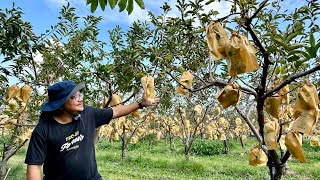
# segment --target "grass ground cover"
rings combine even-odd
[[[97,148],[96,152],[99,171],[104,179],[185,179],[226,179],[230,180],[235,179],[269,179],[268,170],[265,166],[261,167],[253,167],[248,164],[248,152],[251,147],[256,141],[248,139],[245,148],[242,148],[239,141],[233,140],[229,141],[229,153],[224,155],[220,149],[224,146],[216,145],[217,141],[211,143],[216,143],[210,148],[215,147],[219,148],[214,155],[201,155],[193,153],[190,157],[190,161],[186,161],[183,154],[183,144],[176,140],[176,151],[170,151],[169,145],[164,141],[154,142],[156,141],[146,141],[133,145],[129,145],[126,159],[121,159],[121,146],[120,142],[110,142],[102,140],[97,143]],[[292,158],[289,161],[289,168],[292,174],[286,174],[282,179],[291,180],[311,180],[320,178],[320,147],[310,147],[308,142],[304,142],[304,150],[308,163],[301,163]],[[23,147],[15,156],[10,159],[9,163],[10,171],[7,180],[25,179],[26,166],[23,162],[25,157],[26,147]],[[192,152],[199,152],[195,150]]]

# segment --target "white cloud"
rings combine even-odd
[[[135,2],[134,4],[134,9],[132,13],[128,16],[127,11],[119,12],[119,7],[117,6],[112,11],[110,7],[111,6],[107,6],[105,11],[101,10],[100,6],[98,6],[96,11],[92,14],[90,11],[90,5],[86,6],[86,0],[45,0],[50,8],[55,8],[60,9],[64,5],[66,5],[68,1],[71,6],[76,8],[76,12],[79,17],[89,15],[102,16],[105,22],[110,23],[114,23],[131,25],[133,22],[138,20],[143,21],[150,21],[148,15],[148,11],[150,11],[157,15],[163,12],[162,11],[161,6],[166,2],[171,6],[172,10],[169,12],[168,17],[176,17],[180,16],[180,13],[176,7],[177,1],[175,0],[158,0],[154,1],[150,0],[144,0],[145,6],[146,7],[143,11]],[[224,16],[229,13],[231,7],[231,3],[227,2],[213,2],[209,6],[205,6],[204,12],[208,12],[211,10],[216,10],[220,13],[217,18]]]
[[[150,19],[148,15],[148,12],[145,10],[140,9],[138,6],[139,5],[136,5],[133,11],[130,15],[129,17],[128,15],[129,21],[129,23],[132,24],[133,22],[138,20],[143,21],[150,21]]]
[[[61,8],[62,6],[67,4],[67,1],[65,0],[45,0],[46,2],[49,6],[49,7],[56,8]]]
[[[37,51],[34,57],[34,61],[39,64],[43,64],[44,62],[43,55],[39,52]]]
[[[217,16],[217,18],[220,18],[225,16],[229,14],[230,12],[232,3],[230,2],[214,2],[212,3],[207,6],[205,6],[204,11],[206,13],[207,13],[211,10],[217,11],[220,13]]]

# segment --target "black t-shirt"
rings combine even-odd
[[[81,113],[81,118],[66,124],[61,124],[54,120],[53,117],[48,116],[44,118],[41,118],[38,124],[33,131],[29,144],[26,156],[25,163],[29,165],[43,165],[44,178],[49,180],[54,179],[65,179],[70,180],[74,179],[79,180],[83,179],[86,180],[91,180],[102,179],[98,171],[95,157],[94,138],[95,129],[103,124],[107,124],[112,120],[113,112],[111,108],[102,109],[85,106],[83,111]]]

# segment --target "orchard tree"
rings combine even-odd
[[[28,102],[32,88],[27,84],[24,86],[28,88],[27,98],[21,99],[23,93],[21,93],[20,88],[18,84],[12,85],[9,93],[9,79],[20,75],[21,73],[27,71],[22,67],[31,67],[35,64],[31,62],[32,54],[35,50],[35,45],[37,38],[32,31],[32,27],[30,23],[25,22],[21,20],[22,12],[20,8],[17,8],[13,5],[12,9],[0,10],[0,54],[4,57],[1,64],[8,64],[11,68],[7,68],[3,66],[0,67],[0,85],[1,83],[0,92],[0,108],[1,136],[0,140],[2,148],[1,156],[0,179],[5,179],[8,173],[8,168],[7,164],[10,158],[28,141],[28,137],[20,140],[18,139],[27,131],[28,125],[25,126],[27,119],[32,117],[32,115],[28,114],[33,108],[27,108]]]
[[[4,179],[8,171],[7,164],[10,158],[26,143],[29,138],[19,141],[19,137],[23,136],[28,127],[34,127],[39,118],[40,113],[39,108],[46,100],[46,93],[43,89],[55,81],[66,79],[72,79],[78,82],[83,81],[94,82],[95,78],[87,76],[84,72],[87,72],[95,68],[97,63],[102,60],[105,55],[103,49],[103,43],[97,39],[98,31],[97,25],[101,18],[99,17],[88,16],[83,18],[83,24],[79,24],[80,18],[74,14],[75,9],[68,5],[63,7],[60,12],[60,21],[44,34],[38,36],[33,33],[31,24],[21,20],[22,10],[13,5],[12,9],[0,10],[1,19],[0,26],[1,45],[0,47],[3,58],[0,69],[1,95],[1,105],[0,109],[1,117],[1,128],[7,127],[10,132],[1,137],[2,150],[1,171],[0,179]],[[9,79],[16,81],[17,85],[22,84],[23,87],[31,87],[32,92],[28,101],[22,103],[12,104],[7,97],[10,91],[9,86]],[[94,97],[98,97],[98,91],[94,89],[92,91],[88,90],[88,96]],[[18,107],[27,107],[22,110],[19,108],[12,109],[14,104]],[[86,103],[94,105],[96,103],[87,100]],[[19,99],[20,96],[12,96],[12,99]],[[91,63],[92,66],[86,65]]]
[[[180,83],[172,77],[177,76],[185,70],[192,70],[196,76],[193,87],[188,90],[193,94],[199,91],[217,86],[224,87],[229,83],[236,82],[240,85],[240,89],[247,100],[255,104],[255,108],[253,112],[257,115],[258,129],[254,128],[253,124],[243,112],[249,110],[236,108],[235,111],[239,112],[253,132],[264,151],[268,156],[268,163],[271,179],[281,179],[284,172],[284,165],[290,155],[288,150],[283,157],[274,150],[268,150],[265,145],[264,127],[267,122],[264,108],[267,98],[274,96],[286,86],[290,86],[291,91],[284,93],[281,96],[292,92],[304,76],[319,87],[319,72],[320,68],[319,59],[319,28],[318,24],[319,2],[315,1],[307,1],[302,6],[288,11],[284,5],[285,1],[278,0],[272,1],[265,0],[261,1],[228,1],[231,5],[230,15],[216,19],[217,11],[212,11],[203,14],[203,9],[215,2],[214,0],[208,1],[203,0],[191,1],[178,0],[177,7],[181,16],[175,17],[168,16],[171,8],[167,3],[161,8],[165,11],[160,16],[156,17],[150,13],[155,29],[154,54],[156,58],[153,62],[153,66],[158,67],[161,72],[171,73],[167,77],[172,78],[175,83]],[[211,21],[219,22],[235,35],[240,34],[247,36],[257,52],[255,53],[259,67],[255,72],[229,76],[227,61],[214,61],[209,55],[209,50],[204,31]],[[274,84],[276,78],[283,78],[279,84]],[[198,22],[198,26],[193,22]]]

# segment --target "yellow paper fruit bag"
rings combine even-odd
[[[18,83],[17,83],[13,85],[8,88],[6,95],[6,100],[8,101],[13,97],[15,97],[17,93],[18,93],[20,89],[19,88]]]
[[[189,71],[183,72],[181,77],[179,81],[180,84],[178,85],[177,92],[183,95],[188,96],[189,96],[189,90],[187,90],[191,88],[191,87],[193,79],[193,75],[192,75]],[[187,89],[185,88],[189,88]]]
[[[252,44],[249,42],[247,38],[241,35],[234,33],[233,33],[229,43],[226,47],[226,51],[228,67],[228,71],[230,76],[236,76],[236,75],[248,72],[255,71],[259,68],[258,61],[257,63],[256,51]]]
[[[267,156],[261,148],[257,147],[254,147],[250,149],[249,156],[249,164],[252,166],[265,166],[267,163],[268,158]]]
[[[229,41],[229,38],[227,33],[222,26],[220,22],[211,22],[208,26],[206,30],[206,34],[207,42],[209,47],[210,53],[214,60],[220,60],[225,57],[226,57],[225,50],[225,48]]]
[[[224,108],[226,108],[230,106],[235,105],[239,100],[241,96],[241,92],[237,83],[232,83],[234,84],[229,84],[225,86],[225,87],[216,97],[220,103],[223,107]]]
[[[285,86],[279,90],[279,94],[283,95],[282,98],[287,104],[288,106],[290,102],[290,94],[288,93],[289,91],[289,85],[287,85]]]
[[[267,147],[268,150],[277,150],[279,147],[277,141],[277,136],[279,132],[279,123],[276,121],[268,121],[264,126],[264,133],[265,143]]]
[[[317,120],[318,118],[316,114],[316,116],[312,115],[316,113],[311,112],[309,112],[314,110],[310,110],[310,111],[303,112],[298,118],[291,123],[290,128],[294,130],[302,133],[307,135],[311,135],[313,130],[316,126]]]
[[[295,158],[301,162],[307,162],[307,160],[304,155],[304,153],[302,147],[302,135],[300,133],[291,131],[287,133],[285,139],[285,144],[291,155]]]
[[[194,107],[194,111],[195,111],[197,116],[201,116],[202,110],[202,109],[201,105],[197,105]]]
[[[109,106],[113,106],[117,105],[121,103],[121,97],[120,96],[116,94],[112,94],[112,99],[109,105]]]
[[[138,110],[137,110],[135,111],[134,111],[131,113],[134,117],[139,118],[140,115]]]
[[[307,81],[305,81],[305,83],[303,86],[299,88],[296,101],[293,110],[294,108],[294,117],[297,118],[301,115],[302,112],[308,111],[310,113],[312,113],[312,115],[317,116],[318,105],[319,103],[319,98],[318,96],[316,87],[311,83]],[[310,110],[315,110],[313,111],[309,111]]]
[[[267,112],[267,113],[276,118],[279,118],[279,109],[282,101],[282,97],[277,94],[273,97],[269,97],[265,100],[265,104],[264,105],[265,109]]]
[[[27,102],[30,97],[32,90],[32,88],[28,85],[23,85],[25,86],[21,87],[16,95],[16,96],[18,99],[19,100],[25,103]]]
[[[147,98],[149,100],[152,102],[156,101],[155,100],[155,95],[154,78],[152,76],[148,75],[145,76],[141,78],[141,83]]]
[[[310,140],[310,146],[316,147],[314,146],[320,146],[320,142],[318,136],[312,136]]]

